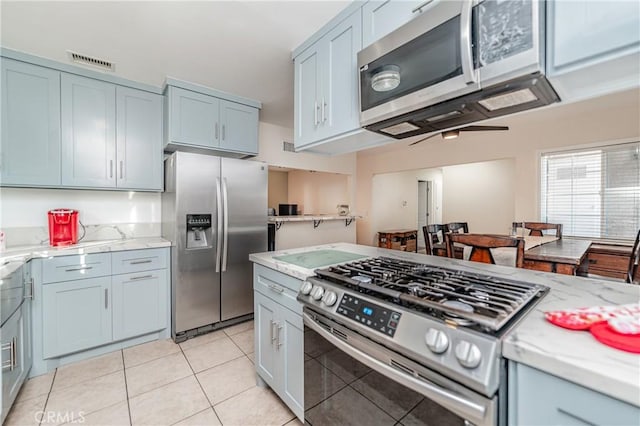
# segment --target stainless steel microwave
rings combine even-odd
[[[360,93],[360,123],[365,128],[398,138],[444,129],[479,120],[548,104],[560,100],[544,76],[544,2],[533,0],[434,0],[422,14],[358,53]]]

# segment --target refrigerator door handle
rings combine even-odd
[[[220,272],[221,265],[222,239],[222,209],[221,186],[221,182],[220,178],[216,178],[216,190],[217,210],[216,214],[217,222],[217,232],[216,255],[216,272]]]
[[[227,267],[228,240],[228,200],[227,179],[223,177],[223,184],[222,188],[223,194],[223,217],[224,241],[222,259],[222,272],[225,272]]]

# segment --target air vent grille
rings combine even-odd
[[[86,65],[106,71],[115,71],[115,63],[102,59],[80,54],[72,51],[67,51],[68,54],[71,61],[79,64]]]
[[[290,152],[295,152],[295,146],[293,143],[289,142],[283,141],[283,151]]]

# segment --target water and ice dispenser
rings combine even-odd
[[[187,235],[186,248],[208,248],[212,247],[213,238],[211,224],[211,214],[186,214]]]

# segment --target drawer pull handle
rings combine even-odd
[[[282,326],[279,324],[277,325],[276,334],[276,349],[279,350],[280,346],[284,345],[283,344],[280,340],[280,331],[282,330]]]
[[[33,300],[34,298],[34,279],[32,278],[30,278],[28,282],[30,289],[30,294],[24,296],[24,299],[29,299]]]
[[[152,260],[150,259],[146,259],[148,260],[131,261],[130,264],[133,265],[141,264],[152,263]]]
[[[270,337],[271,343],[272,345],[275,340],[275,338],[274,327],[276,323],[272,320],[270,320]]]
[[[428,0],[418,6],[412,10],[412,14],[416,13],[416,12],[420,11],[425,7],[434,1],[432,0]]]
[[[105,305],[105,309],[108,309],[108,289],[105,289],[104,291]]]
[[[269,284],[268,286],[270,290],[271,290],[277,293],[282,293],[284,292],[284,288],[281,287],[273,284]]]
[[[149,274],[149,275],[140,276],[132,277],[131,276],[130,281],[140,280],[144,279],[148,279],[153,278],[153,275]]]
[[[16,366],[16,352],[17,340],[14,336],[10,342],[3,345],[0,349],[2,351],[8,350],[10,355],[9,360],[2,363],[2,370],[8,369],[12,372]]]
[[[70,272],[79,271],[90,270],[94,268],[92,266],[88,266],[86,267],[76,268],[66,269],[65,272]]]

